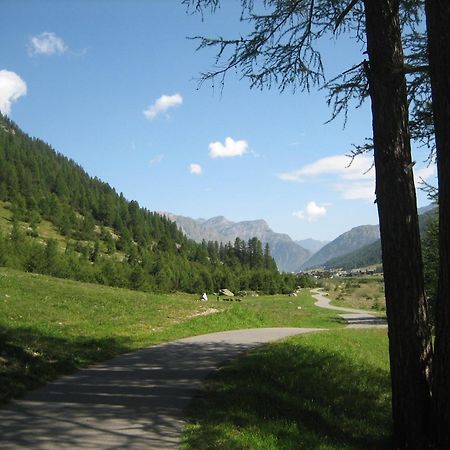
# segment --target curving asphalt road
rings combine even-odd
[[[385,319],[374,315],[364,310],[350,308],[338,307],[330,304],[330,300],[327,295],[323,293],[321,288],[310,290],[313,296],[316,300],[315,305],[322,308],[344,312],[347,314],[339,314],[339,316],[347,322],[347,328],[387,328],[387,323]]]
[[[78,372],[30,393],[24,399],[15,401],[0,409],[0,446],[1,450],[20,449],[42,449],[49,450],[72,449],[177,449],[184,424],[184,410],[201,385],[203,379],[225,361],[235,357],[240,353],[269,342],[290,336],[320,330],[307,328],[262,328],[215,333],[183,339],[119,356],[109,361]]]

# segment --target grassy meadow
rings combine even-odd
[[[201,394],[194,400],[189,411],[189,422],[185,430],[182,450],[221,449],[233,450],[326,449],[371,449],[376,450],[392,448],[391,431],[390,389],[386,331],[379,330],[334,330],[294,337],[265,346],[230,363],[209,377]]]
[[[207,381],[204,389],[191,405],[182,445],[182,449],[381,449],[390,447],[390,393],[386,330],[346,330],[333,311],[316,308],[309,291],[305,290],[298,297],[274,296],[245,298],[240,302],[216,301],[213,296],[208,302],[197,301],[197,296],[182,293],[166,294],[152,294],[66,280],[0,268],[0,402],[4,402],[59,376],[121,353],[174,339],[211,332],[243,328],[284,326],[327,328],[322,332],[294,337],[268,345],[246,354],[212,374]]]
[[[241,303],[217,301],[211,297],[209,302],[197,302],[197,296],[179,293],[169,294],[153,294],[80,282],[21,272],[6,268],[0,268],[0,401],[18,396],[27,390],[64,374],[123,352],[179,338],[211,332],[243,328],[289,326],[332,328],[342,326],[336,320],[332,312],[315,308],[308,291],[297,297],[277,296],[245,298]]]

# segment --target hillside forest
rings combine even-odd
[[[0,115],[0,265],[26,271],[119,287],[126,287],[138,290],[163,292],[180,291],[192,293],[217,291],[223,287],[235,292],[247,290],[273,294],[291,292],[303,279],[299,280],[294,274],[280,274],[267,246],[263,247],[258,238],[251,238],[246,242],[238,238],[232,243],[225,244],[211,241],[198,243],[188,239],[178,228],[176,224],[165,217],[141,207],[136,201],[129,201],[105,182],[89,176],[78,164],[57,152],[41,140],[30,137],[9,119]]]

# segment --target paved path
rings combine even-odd
[[[326,294],[320,289],[311,290],[311,292],[316,301],[315,305],[322,308],[344,312],[347,314],[340,314],[338,315],[348,323],[347,328],[386,328],[387,324],[385,319],[374,315],[364,310],[334,306],[330,304],[330,300]]]
[[[126,354],[63,378],[29,394],[22,400],[14,401],[0,410],[0,448],[4,450],[24,448],[53,450],[66,449],[158,449],[177,448],[184,424],[183,411],[200,387],[204,378],[226,360],[236,357],[240,353],[268,342],[289,336],[319,330],[303,328],[264,328],[216,333],[184,339]]]

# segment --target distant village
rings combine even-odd
[[[372,275],[383,275],[382,265],[368,268],[358,268],[346,270],[342,269],[343,268],[331,269],[321,268],[308,270],[297,274],[298,276],[305,275],[318,279],[328,278],[347,277],[369,276]]]

